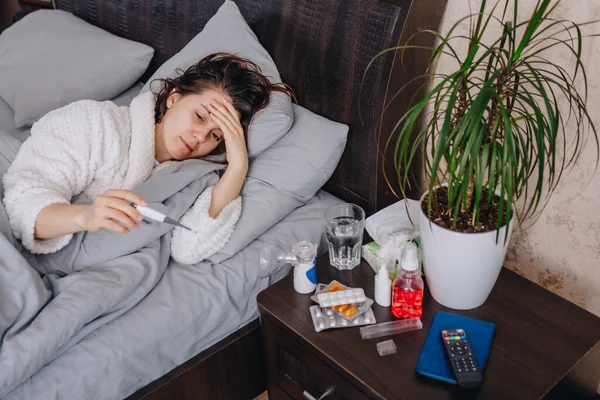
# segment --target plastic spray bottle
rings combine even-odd
[[[393,284],[392,293],[392,314],[398,318],[420,318],[422,314],[422,308],[424,284],[420,272],[420,263],[417,245],[410,243],[405,248],[403,252],[400,264],[401,268]]]
[[[391,304],[391,285],[392,283],[385,263],[381,263],[379,270],[375,277],[375,300],[380,306],[385,307],[389,307]]]

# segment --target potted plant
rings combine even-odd
[[[428,189],[421,198],[420,228],[425,273],[431,295],[441,304],[456,309],[469,309],[481,306],[491,291],[502,267],[512,230],[541,212],[567,167],[576,162],[583,146],[593,144],[598,149],[598,135],[586,108],[587,80],[581,57],[582,39],[581,24],[553,19],[552,14],[560,0],[539,0],[528,20],[519,21],[518,0],[503,2],[502,19],[494,16],[498,3],[486,14],[486,0],[482,0],[479,12],[465,17],[456,23],[446,35],[427,30],[436,37],[439,44],[432,49],[430,84],[422,89],[425,93],[398,120],[387,146],[394,144],[394,165],[402,195],[409,180],[409,167],[419,152],[423,152],[425,176],[429,181]],[[545,57],[551,49],[566,51],[573,59],[573,67],[569,69],[553,63]],[[457,61],[456,70],[446,74],[435,73],[442,56]],[[453,34],[462,20],[471,22],[468,36]],[[424,47],[411,44],[414,37],[404,45],[384,50],[380,53]],[[461,55],[453,45],[459,40],[468,40],[468,50]],[[501,23],[501,31],[496,35],[489,32],[493,23]],[[514,12],[507,13],[509,3],[514,4]],[[583,92],[577,88],[578,78],[583,85]]]

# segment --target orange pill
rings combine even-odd
[[[346,289],[344,286],[340,286],[338,290],[338,291],[342,291]]]
[[[343,313],[347,311],[350,306],[351,305],[346,304],[344,305],[340,305],[338,308],[338,312]]]
[[[338,290],[339,286],[339,284],[338,283],[334,283],[334,284],[330,286],[329,290],[330,292],[334,292],[334,291]]]
[[[357,311],[358,310],[354,307],[350,307],[345,313],[345,316],[348,317],[348,318],[353,316]]]

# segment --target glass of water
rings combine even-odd
[[[360,264],[362,242],[365,219],[365,213],[363,209],[355,204],[346,203],[336,205],[329,208],[325,211],[326,227],[326,235],[329,251],[330,264],[340,270],[350,270]]]

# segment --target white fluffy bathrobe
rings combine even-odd
[[[145,181],[153,172],[155,165],[155,148],[154,95],[148,91],[136,97],[129,107],[120,107],[111,102],[80,101],[49,113],[33,125],[30,138],[26,140],[3,179],[5,191],[4,203],[14,235],[22,240],[23,245],[32,252],[45,254],[58,251],[70,242],[72,235],[42,240],[34,238],[35,221],[41,210],[54,203],[71,203],[74,199],[87,198],[93,199],[108,189],[132,189],[135,184]],[[198,262],[220,250],[229,239],[241,212],[241,197],[237,198],[226,206],[215,220],[208,213],[212,192],[212,186],[203,192],[183,218],[190,222],[197,234],[179,228],[173,236],[171,254],[176,261],[189,264]]]

